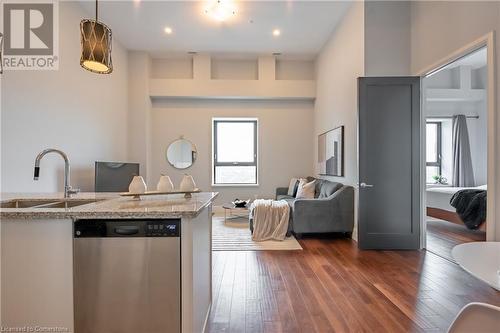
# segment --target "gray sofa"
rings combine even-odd
[[[288,202],[291,209],[289,230],[294,232],[299,237],[304,233],[321,233],[340,232],[352,234],[354,223],[354,188],[339,183],[321,179],[316,179],[315,199],[300,199],[287,195],[288,188],[282,187],[276,189],[276,200],[284,200]],[[310,176],[309,181],[314,180]]]

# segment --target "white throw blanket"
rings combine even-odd
[[[289,220],[290,208],[287,202],[283,200],[277,201],[271,200],[259,199],[254,201],[252,205],[253,219],[253,230],[252,241],[279,240],[281,241],[285,239],[287,233]]]

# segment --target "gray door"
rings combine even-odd
[[[420,97],[420,79],[416,77],[373,77],[369,78],[359,78],[359,230],[359,247],[363,249],[418,249],[420,245]]]

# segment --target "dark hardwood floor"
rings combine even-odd
[[[444,332],[460,309],[469,302],[480,301],[500,306],[500,293],[468,274],[455,264],[432,253],[424,251],[359,251],[355,242],[347,239],[302,239],[303,251],[213,252],[213,305],[208,324],[208,332],[422,332]]]
[[[453,247],[459,244],[476,241],[486,241],[486,233],[483,231],[475,231],[467,229],[465,226],[456,224],[441,220],[427,220],[427,250],[442,257],[454,262],[451,253]]]

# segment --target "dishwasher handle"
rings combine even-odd
[[[118,226],[114,228],[114,233],[118,235],[121,235],[128,236],[136,234],[140,231],[138,226]]]

